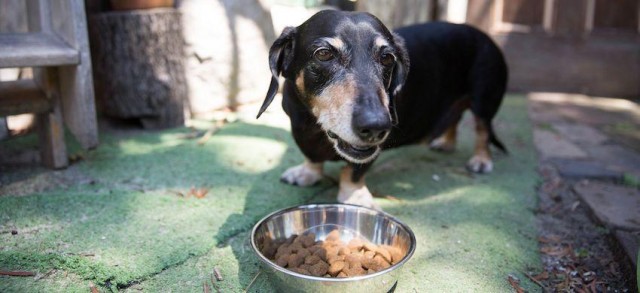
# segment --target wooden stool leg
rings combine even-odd
[[[73,134],[84,149],[94,149],[98,144],[98,130],[94,97],[94,92],[91,61],[84,4],[84,0],[71,0],[64,2],[67,6],[56,10],[62,13],[53,19],[54,27],[60,28],[55,32],[80,52],[80,63],[76,66],[64,66],[59,68],[59,80],[61,99],[63,106],[63,116],[69,131]],[[52,1],[53,6],[61,5],[62,1]]]
[[[44,165],[48,167],[57,169],[64,168],[68,165],[68,158],[64,136],[64,127],[58,83],[58,72],[57,68],[33,68],[34,80],[45,93],[51,105],[51,111],[37,115],[38,131],[41,158]]]
[[[65,168],[68,164],[68,159],[64,137],[64,128],[61,110],[59,101],[55,94],[51,100],[53,107],[51,112],[37,115],[38,131],[38,135],[40,147],[40,151],[42,162],[47,167],[56,169]]]

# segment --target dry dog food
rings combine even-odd
[[[400,249],[387,245],[376,245],[356,237],[347,243],[340,240],[338,229],[329,233],[324,241],[315,241],[316,235],[312,233],[301,235],[293,235],[286,240],[274,241],[267,237],[263,240],[261,252],[268,258],[280,266],[301,274],[322,277],[354,277],[374,273],[387,268],[401,260],[405,255]]]

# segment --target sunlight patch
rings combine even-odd
[[[215,140],[212,140],[207,148],[215,152],[222,163],[232,170],[243,173],[250,173],[254,174],[268,171],[280,165],[283,156],[288,147],[286,143],[277,140],[246,136],[224,135],[218,135]]]

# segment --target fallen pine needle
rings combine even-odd
[[[204,188],[199,188],[201,189],[196,189],[194,193],[193,191],[193,194],[195,197],[200,199],[205,197],[209,191],[208,189]]]
[[[538,285],[542,288],[544,289],[546,287],[537,279],[539,276],[540,278],[543,273],[546,273],[546,271],[542,273],[534,277],[535,276],[531,276],[529,273],[524,273],[529,279]],[[547,275],[543,275],[546,276],[548,279],[548,273]]]
[[[244,292],[248,292],[249,290],[256,280],[261,273],[261,271],[258,271],[251,281],[247,286],[245,290],[244,291]]]
[[[223,278],[218,268],[216,267],[214,267],[213,272],[215,277],[217,281],[223,281]]]
[[[390,195],[384,195],[374,192],[372,195],[377,198],[382,198],[390,200],[395,201],[401,202],[402,200],[394,196]]]
[[[35,276],[36,274],[35,272],[25,271],[0,271],[0,275],[11,276]]]

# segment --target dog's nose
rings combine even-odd
[[[391,127],[391,123],[390,118],[386,115],[382,113],[377,113],[365,112],[360,114],[354,115],[353,120],[353,126],[354,130],[360,139],[364,141],[371,142],[375,142],[381,140],[386,136],[389,131]]]

